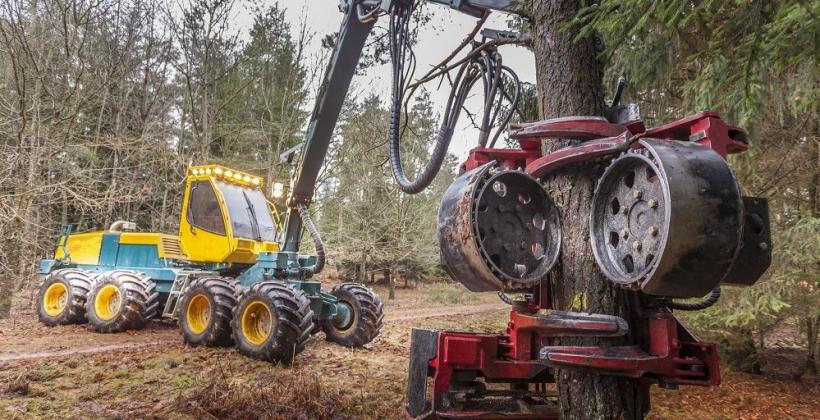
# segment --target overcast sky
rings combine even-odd
[[[433,65],[437,64],[452,51],[475,25],[476,19],[446,7],[432,4],[428,6],[434,17],[430,25],[421,31],[419,43],[415,49],[418,65],[416,76],[424,74]],[[343,15],[338,11],[338,0],[279,0],[279,6],[286,9],[286,16],[294,31],[298,30],[302,23],[306,24],[309,32],[315,33],[310,49],[312,54],[321,54],[320,40],[326,35],[338,31]],[[353,89],[360,97],[374,92],[387,100],[390,90],[390,76],[391,66],[387,64],[369,70],[367,74],[355,77]],[[534,58],[526,48],[506,46],[501,48],[504,63],[516,71],[523,82],[535,82]],[[467,151],[477,144],[477,130],[469,128],[469,119],[463,115],[459,122],[460,127],[454,135],[451,150],[461,160],[466,157]],[[496,29],[506,29],[505,15],[495,12],[484,26]],[[446,101],[448,90],[444,89],[432,95],[440,114]],[[480,106],[481,98],[477,97],[468,103],[469,110],[477,112]],[[250,24],[250,16],[240,16],[240,23],[245,26]],[[435,89],[436,85],[430,82],[429,89]],[[474,90],[477,94],[480,90],[480,84]]]

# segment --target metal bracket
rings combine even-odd
[[[509,40],[513,41],[523,39],[524,35],[519,32],[500,30],[488,28],[484,28],[481,32],[482,37],[489,40]]]
[[[439,337],[439,332],[435,330],[413,328],[411,334],[411,351],[407,393],[407,411],[410,416],[415,417],[424,417],[429,414],[432,410],[431,404],[427,401],[428,377],[429,363],[436,355],[437,345]]]

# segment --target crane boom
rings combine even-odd
[[[296,207],[301,204],[307,206],[312,200],[319,172],[323,163],[342,107],[367,39],[373,28],[374,21],[363,23],[358,19],[354,8],[349,2],[346,7],[342,5],[345,15],[337,39],[336,44],[323,80],[306,134],[300,162],[294,174],[288,205],[288,210],[286,222],[284,251],[298,252],[302,226],[300,215]]]

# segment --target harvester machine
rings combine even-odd
[[[279,215],[263,193],[264,179],[219,165],[200,165],[187,169],[178,235],[138,231],[135,222],[116,221],[107,230],[75,233],[69,226],[59,239],[54,258],[40,261],[39,272],[44,278],[38,298],[39,319],[47,325],[89,322],[97,332],[108,333],[142,329],[151,318],[176,319],[185,342],[192,345],[218,346],[234,344],[246,355],[268,361],[290,363],[314,334],[323,330],[328,340],[350,347],[359,347],[373,340],[379,333],[383,320],[382,302],[372,290],[359,284],[345,283],[326,293],[321,291],[321,284],[310,277],[321,270],[324,258],[321,240],[303,205],[296,207],[303,210],[302,219],[290,219],[289,224],[304,221],[316,241],[319,256],[299,255],[292,243],[281,246]],[[273,189],[282,192],[281,184]]]

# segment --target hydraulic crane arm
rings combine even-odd
[[[298,205],[309,205],[312,199],[319,172],[326,156],[330,141],[353,76],[361,56],[366,40],[372,30],[375,20],[364,23],[359,20],[353,2],[342,2],[340,7],[345,14],[330,61],[323,80],[305,137],[305,142],[301,155],[301,160],[295,172],[288,203],[284,251],[298,252],[302,226],[300,214],[297,209]]]
[[[411,3],[415,0],[341,0],[339,8],[344,15],[343,21],[320,89],[306,134],[299,164],[293,176],[286,219],[283,252],[298,252],[302,229],[302,222],[298,208],[302,206],[307,207],[312,200],[319,172],[323,163],[339,116],[357,66],[359,62],[367,39],[372,30],[378,15],[389,13],[396,3]],[[446,5],[472,16],[481,16],[489,10],[498,10],[510,13],[519,13],[520,8],[515,0],[425,0],[431,3]]]

